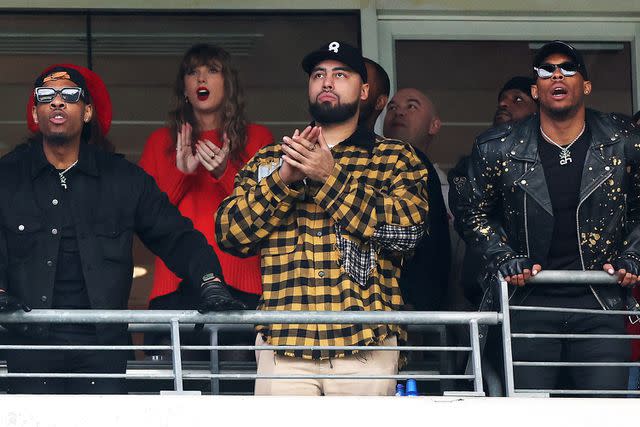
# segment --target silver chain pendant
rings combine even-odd
[[[564,149],[563,151],[562,149],[559,155],[560,159],[559,163],[563,166],[568,164],[572,162],[571,154],[569,150],[568,149]]]
[[[66,190],[68,187],[67,183],[66,185],[67,178],[65,175],[68,171],[72,169],[78,162],[78,160],[77,160],[67,168],[64,170],[57,173],[59,173],[60,183],[61,187]]]
[[[564,166],[572,162],[571,153],[569,149],[583,134],[586,128],[586,121],[583,125],[581,130],[575,138],[567,144],[563,146],[558,144],[549,137],[540,126],[540,131],[543,138],[548,142],[560,149],[559,158],[560,156],[560,165]]]

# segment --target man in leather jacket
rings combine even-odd
[[[223,281],[218,259],[202,234],[195,230],[189,220],[183,217],[158,188],[153,179],[137,166],[100,146],[111,124],[111,104],[108,93],[100,77],[88,69],[70,64],[48,67],[36,80],[29,107],[28,127],[35,133],[27,142],[0,159],[0,312],[32,309],[126,309],[132,281],[132,245],[134,233],[178,275],[191,281],[201,295],[200,311],[242,308],[230,295]],[[9,373],[66,373],[87,374],[102,373],[121,374],[125,372],[127,356],[125,351],[37,351],[17,350],[6,354]],[[8,325],[14,344],[39,345],[53,344],[68,345],[127,345],[126,324],[34,324]],[[15,378],[8,391],[15,393],[116,393],[124,391],[124,380],[108,378],[31,378]]]
[[[511,305],[520,305],[598,309],[626,309],[629,288],[637,283],[640,266],[640,230],[637,226],[640,215],[640,135],[633,124],[614,114],[609,115],[585,108],[584,99],[593,90],[582,56],[572,45],[557,41],[543,46],[534,59],[535,83],[532,87],[532,96],[540,101],[540,113],[522,122],[493,128],[479,136],[474,147],[468,173],[467,196],[459,201],[456,214],[466,242],[482,253],[489,274],[500,273],[511,286]],[[516,361],[556,361],[611,362],[628,360],[629,344],[623,340],[576,339],[517,339],[513,340],[513,356]],[[530,333],[625,334],[622,317],[569,313],[517,311],[511,315],[513,332]],[[527,279],[543,268],[553,270],[604,270],[617,276],[620,287],[600,288],[562,285],[537,287],[526,284]],[[576,389],[625,389],[627,368],[623,367],[583,367],[568,369]],[[528,367],[515,368],[516,388],[546,390],[555,388],[560,367]]]

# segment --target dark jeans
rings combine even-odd
[[[152,299],[149,304],[149,310],[170,310],[193,309],[197,308],[200,296],[195,292],[193,287],[187,285],[186,282],[182,282],[177,291]],[[219,345],[253,345],[255,340],[255,332],[227,332],[219,332]],[[190,332],[192,333],[180,333],[181,345],[209,345],[209,336],[205,333]],[[243,302],[249,310],[255,310],[260,297],[258,295],[246,293],[229,287],[230,292],[234,298]],[[144,338],[144,345],[166,345],[170,343],[170,334],[165,332],[146,332]],[[205,351],[183,351],[183,360],[209,360],[209,353]],[[251,356],[249,360],[254,360],[252,352],[241,352],[242,356],[232,351],[223,351],[220,357],[224,359],[229,355],[231,359],[238,358],[243,360],[247,359],[246,355]],[[154,350],[145,350],[146,355],[160,354],[170,358],[170,352],[165,352]]]
[[[630,356],[630,345],[628,340],[606,339],[542,339],[514,338],[512,343],[513,361],[611,362],[627,362]],[[570,381],[576,390],[623,390],[627,388],[628,374],[628,367],[514,367],[515,388],[520,389],[553,389],[558,387],[558,379],[566,375],[565,380]],[[511,311],[512,332],[527,333],[570,334],[626,334],[623,316],[543,312]],[[591,293],[574,296],[556,296],[533,294],[528,297],[522,305],[533,306],[601,309],[595,298]]]
[[[126,370],[126,364],[130,351],[47,350],[12,350],[6,352],[8,373],[113,373],[124,374]],[[14,394],[117,394],[126,393],[125,382],[124,378],[11,378],[8,383],[8,392]],[[11,337],[10,342],[23,345],[42,345],[49,344],[72,345],[94,345],[98,344],[95,334],[84,331],[76,333],[66,331],[62,333],[53,333],[45,338]]]

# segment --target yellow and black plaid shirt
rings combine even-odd
[[[385,139],[359,128],[349,138],[332,148],[335,164],[333,171],[324,185],[310,180],[287,187],[277,171],[281,161],[281,145],[276,143],[263,148],[238,174],[234,191],[220,206],[216,219],[216,234],[220,248],[236,255],[245,256],[260,253],[263,284],[263,292],[259,310],[362,311],[399,310],[402,302],[398,281],[403,251],[411,250],[421,238],[428,210],[426,191],[427,170],[409,145],[396,140]],[[271,345],[347,346],[376,344],[381,342],[389,335],[397,334],[402,339],[406,333],[397,325],[354,325],[277,324],[257,326]],[[282,351],[284,355],[314,359],[339,357],[354,351]]]

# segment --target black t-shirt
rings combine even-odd
[[[54,286],[52,307],[56,309],[90,309],[90,303],[84,278],[74,222],[72,209],[68,202],[68,192],[73,191],[72,186],[74,171],[70,170],[66,173],[68,188],[62,191],[59,197],[58,206],[62,214],[60,236],[60,242]],[[52,326],[52,332],[67,332],[71,333],[84,331],[89,332],[95,331],[95,326],[90,324],[56,324]]]
[[[542,267],[548,270],[581,270],[582,266],[580,258],[576,213],[578,205],[582,173],[588,148],[591,140],[591,134],[588,127],[580,138],[569,147],[570,159],[564,164],[560,164],[562,150],[553,144],[548,142],[539,134],[538,149],[552,206],[554,219],[554,226],[551,244],[547,257]],[[587,287],[581,286],[576,288],[563,286],[563,290],[557,289],[552,293],[581,293],[588,291]]]

